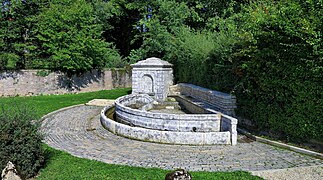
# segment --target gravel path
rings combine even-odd
[[[237,146],[226,146],[222,145],[204,146],[170,145],[145,142],[132,140],[114,135],[103,128],[100,123],[99,116],[102,107],[90,106],[78,106],[52,114],[43,121],[42,130],[45,134],[45,138],[44,142],[53,147],[68,152],[74,156],[96,160],[112,164],[116,164],[145,167],[155,167],[165,169],[183,168],[192,171],[231,171],[238,170],[253,171],[270,172],[262,170],[284,169],[287,168],[304,167],[304,171],[309,171],[308,166],[319,167],[315,177],[322,177],[322,171],[323,160],[318,159],[283,149],[278,148],[250,140],[243,136],[239,135]],[[273,171],[276,175],[282,170]],[[271,179],[270,175],[265,177]]]

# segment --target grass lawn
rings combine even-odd
[[[66,107],[74,105],[81,104],[85,103],[93,99],[115,99],[119,97],[130,93],[131,89],[129,88],[122,88],[124,89],[107,90],[92,92],[75,94],[53,95],[34,96],[26,97],[16,97],[0,98],[0,105],[11,105],[16,103],[19,104],[24,104],[31,107],[35,109],[36,118],[38,119],[47,114],[53,111]]]
[[[55,179],[65,179],[70,180],[77,179],[114,179],[118,180],[123,179],[127,180],[130,179],[146,180],[151,179],[164,179],[168,171],[155,168],[142,168],[108,164],[92,160],[74,157],[67,153],[52,148],[44,144],[44,149],[46,152],[47,158],[45,166],[40,172],[36,179],[42,179],[46,180]],[[125,89],[107,90],[87,93],[73,94],[24,97],[20,97],[0,98],[0,105],[25,104],[28,106],[32,106],[35,110],[37,118],[39,118],[48,113],[61,108],[73,105],[85,103],[93,99],[113,99],[129,93],[130,89]],[[235,172],[191,172],[193,179],[200,180],[208,179],[212,180],[217,179],[261,179],[258,177],[253,176],[246,172],[237,171]]]

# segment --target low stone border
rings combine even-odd
[[[250,133],[242,129],[238,128],[238,132],[248,137],[249,138],[254,140],[260,142],[268,144],[282,148],[283,148],[296,152],[304,154],[315,157],[321,159],[323,159],[323,154],[321,153],[316,152],[309,150],[298,147],[297,147],[290,145],[275,141],[270,140],[257,136],[253,135]]]
[[[144,141],[155,142],[169,144],[174,144],[197,145],[211,145],[220,144],[227,145],[231,144],[230,137],[230,131],[222,132],[209,132],[205,133],[195,132],[184,132],[164,131],[148,129],[137,127],[133,127],[123,124],[117,122],[107,117],[106,114],[110,109],[114,108],[114,106],[106,106],[101,112],[100,120],[102,125],[108,130],[113,133],[122,136],[133,139]]]

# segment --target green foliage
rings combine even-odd
[[[155,2],[151,1],[147,1],[139,0],[134,1],[114,0],[105,1],[97,0],[92,1],[94,7],[95,13],[99,20],[103,25],[103,31],[102,36],[106,41],[110,42],[114,42],[115,46],[119,51],[121,55],[125,57],[129,55],[131,49],[139,48],[142,42],[142,39],[137,37],[140,33],[142,27],[137,25],[139,19],[143,17],[147,10],[148,4]]]
[[[174,39],[174,35],[183,29],[188,27],[185,23],[191,16],[192,11],[188,7],[185,3],[180,3],[173,0],[170,1],[163,0],[155,2],[153,5],[150,5],[150,11],[146,12],[146,16],[139,21],[139,25],[143,27],[143,31],[144,31],[141,35],[144,41],[142,46],[139,50],[135,50],[131,52],[130,59],[133,59],[133,56],[141,57],[143,58],[151,56],[161,57],[162,58],[165,54],[169,47],[168,43]]]
[[[167,60],[175,65],[175,74],[177,79],[181,82],[189,82],[200,85],[204,85],[209,84],[209,64],[207,63],[210,59],[209,58],[209,54],[214,47],[215,43],[213,34],[209,32],[197,32],[190,30],[187,28],[183,28],[174,35],[168,43],[168,46],[163,59]]]
[[[46,77],[47,76],[50,74],[50,71],[46,70],[38,70],[36,74],[36,76]]]
[[[113,48],[111,43],[107,43],[100,39],[102,28],[102,26],[99,22],[94,14],[94,11],[92,6],[84,0],[73,0],[71,1],[68,0],[64,1],[55,1],[51,3],[49,7],[45,9],[38,15],[37,20],[36,36],[40,43],[40,48],[45,49],[40,52],[42,57],[48,57],[43,60],[48,63],[50,68],[56,70],[61,70],[72,74],[74,73],[87,71],[95,68],[112,67],[120,61],[120,57],[116,50]]]
[[[228,27],[240,27],[233,31],[233,36],[237,39],[227,44],[222,41],[222,46],[230,50],[223,61],[216,59],[225,65],[225,70],[214,66],[215,76],[220,77],[219,81],[225,83],[218,88],[229,92],[233,92],[238,96],[239,107],[238,111],[239,115],[252,119],[257,126],[259,130],[268,131],[273,136],[280,136],[290,140],[296,140],[308,138],[322,138],[323,134],[322,118],[323,110],[322,91],[323,93],[322,81],[323,77],[322,42],[322,36],[321,32],[322,26],[322,3],[310,1],[306,3],[285,0],[280,2],[264,1],[253,2],[249,6],[245,6],[242,11],[224,20]],[[225,49],[221,49],[215,48],[213,58],[222,57],[218,54],[225,53]],[[226,28],[219,33],[226,31]],[[220,76],[221,72],[226,72]]]
[[[35,117],[32,109],[27,106],[11,103],[5,105],[1,103],[0,112],[0,169],[4,169],[4,168],[9,161],[13,162],[16,166],[18,170],[20,170],[21,174],[27,178],[34,176],[42,166],[44,162],[44,153],[42,149],[42,135],[38,131],[38,125],[30,122]]]
[[[242,80],[245,90],[241,91],[240,98],[244,101],[254,102],[255,103],[249,116],[256,120],[262,129],[268,128],[273,133],[281,133],[288,139],[319,138],[323,138],[323,123],[322,125],[323,103],[322,98],[323,92],[322,81],[323,77],[322,40],[322,35],[320,32],[322,28],[322,4],[311,2],[304,6],[298,2],[290,1],[284,1],[277,3],[272,3],[266,2],[252,5],[248,8],[246,18],[254,21],[247,21],[246,28],[251,27],[254,40],[256,41],[250,44],[253,48],[243,55],[247,59],[244,70],[246,75]],[[241,112],[245,114],[248,107],[242,104]]]
[[[41,3],[37,0],[30,0],[26,1],[14,0],[10,1],[4,0],[0,0],[0,54],[9,54],[12,56],[1,57],[4,58],[8,58],[10,64],[13,56],[17,56],[19,58],[15,58],[14,64],[9,66],[17,69],[24,68],[28,68],[32,60],[33,56],[31,51],[35,49],[35,45],[33,43],[33,39],[30,35],[30,32],[34,24],[31,20],[31,16],[32,17],[39,12],[40,7]]]
[[[7,69],[11,69],[15,68],[16,62],[20,61],[19,60],[19,56],[13,53],[3,53],[1,54],[0,55],[0,70]]]

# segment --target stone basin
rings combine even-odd
[[[175,97],[182,104],[196,106],[187,108],[188,109],[201,109],[196,111],[207,113],[187,114],[173,114],[147,111],[155,101],[148,94],[131,94],[118,98],[115,102],[115,106],[108,106],[101,111],[101,123],[105,128],[113,133],[126,137],[139,140],[162,143],[175,144],[204,145],[222,144],[227,145],[231,144],[235,146],[236,142],[229,129],[226,121],[230,120],[236,123],[236,119],[218,112],[209,112],[206,110],[202,111],[203,108],[197,106],[196,104],[190,103],[190,100],[179,96]],[[134,102],[139,106],[133,108]]]

